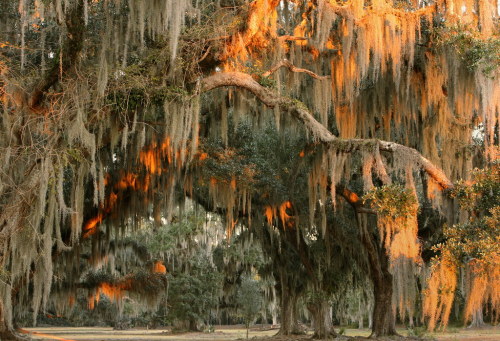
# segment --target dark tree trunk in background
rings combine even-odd
[[[195,332],[199,331],[198,325],[196,320],[194,319],[188,319],[184,320],[178,320],[174,321],[174,328],[179,330],[182,331],[190,331]]]
[[[481,307],[473,313],[472,317],[472,321],[470,325],[467,327],[471,328],[484,326],[485,322],[484,324],[483,312],[482,307]]]

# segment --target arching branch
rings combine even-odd
[[[302,123],[307,131],[312,134],[313,138],[326,145],[332,146],[345,152],[352,152],[358,150],[367,146],[367,144],[371,144],[383,151],[405,155],[412,163],[420,167],[444,189],[449,189],[453,188],[453,184],[442,170],[420,154],[417,150],[392,142],[384,141],[376,139],[344,139],[338,138],[330,132],[327,128],[317,121],[305,105],[300,101],[283,96],[272,90],[261,85],[248,74],[240,72],[223,72],[216,73],[201,80],[202,92],[206,92],[220,87],[235,86],[249,91],[255,95],[262,103],[271,108],[278,106],[281,110],[289,113],[300,122]]]

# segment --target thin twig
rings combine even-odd
[[[267,77],[282,67],[286,67],[287,68],[292,72],[305,73],[312,77],[316,79],[323,80],[329,79],[331,77],[329,76],[321,76],[309,70],[301,68],[299,68],[295,66],[290,62],[286,59],[284,59],[281,61],[266,72],[262,74],[263,77]]]

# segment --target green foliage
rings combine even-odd
[[[382,216],[395,218],[402,217],[408,217],[414,214],[417,203],[417,199],[411,190],[401,185],[395,184],[385,185],[381,187],[375,187],[366,194],[363,198],[364,201],[370,201],[371,206]]]
[[[485,169],[475,169],[471,175],[472,181],[464,181],[462,180],[457,183],[451,195],[458,199],[461,208],[476,216],[487,214],[492,209],[500,205],[500,164],[496,163]]]
[[[117,276],[114,275],[104,270],[100,270],[98,271],[89,271],[84,277],[82,283],[83,286],[87,288],[96,288],[101,283],[114,283],[118,280]]]
[[[299,154],[304,145],[305,140],[303,136],[289,132],[278,133],[276,129],[271,123],[267,123],[263,129],[258,130],[247,123],[240,123],[229,135],[230,146],[225,148],[220,140],[205,140],[201,149],[208,153],[209,157],[205,162],[202,170],[206,183],[213,177],[220,181],[229,182],[233,175],[240,186],[244,186],[256,193],[261,194],[258,198],[254,197],[252,204],[258,206],[263,198],[274,204],[283,202],[290,197],[304,198],[304,191],[307,184],[307,172],[298,172],[298,168],[301,164]]]
[[[445,46],[451,46],[457,53],[468,69],[472,71],[478,69],[487,75],[490,75],[500,68],[500,39],[496,36],[492,36],[487,38],[481,37],[479,32],[475,29],[464,26],[455,26],[453,27],[444,27],[437,30],[436,34],[438,44]]]
[[[307,291],[305,297],[306,302],[314,305],[318,305],[322,303],[323,302],[332,300],[330,296],[324,292],[320,291]]]
[[[243,278],[237,296],[237,303],[239,312],[245,323],[247,330],[247,338],[248,336],[248,329],[257,317],[262,308],[262,294],[260,288],[260,282],[248,276]]]
[[[265,263],[263,257],[261,248],[257,245],[250,248],[244,248],[238,240],[234,240],[230,242],[224,241],[214,250],[214,262],[221,271],[230,264],[238,264],[242,268],[249,270],[253,267],[257,268]]]
[[[452,192],[452,196],[458,199],[460,206],[469,213],[469,218],[466,222],[445,227],[444,232],[447,239],[445,244],[438,245],[437,249],[446,249],[450,250],[457,260],[465,261],[474,258],[486,263],[492,263],[497,260],[496,255],[500,254],[500,164],[494,164],[484,169],[475,169],[472,173],[471,181],[459,181]]]
[[[202,212],[191,211],[174,219],[172,223],[159,227],[155,231],[147,230],[141,232],[136,238],[145,244],[150,253],[157,259],[164,258],[168,271],[168,284],[166,304],[167,304],[166,321],[173,323],[177,329],[197,329],[199,325],[209,324],[216,309],[221,291],[223,277],[211,261],[212,254],[207,254],[205,247],[199,237],[203,230],[204,221]]]
[[[150,253],[158,257],[166,253],[177,251],[180,241],[187,241],[194,246],[194,237],[201,231],[203,224],[203,219],[201,214],[190,213],[185,216],[170,224],[162,226],[155,231],[147,230],[143,231],[135,238],[145,244]]]
[[[427,335],[427,328],[424,326],[420,327],[416,327],[410,328],[408,330],[408,336],[411,337],[423,338],[424,337]]]
[[[260,77],[259,80],[259,84],[265,87],[270,88],[276,88],[277,84],[276,80],[273,79],[269,77]]]
[[[188,321],[190,325],[196,325],[202,323],[209,324],[212,312],[215,312],[220,294],[222,282],[222,276],[212,264],[204,257],[197,257],[191,261],[189,273],[175,273],[168,276],[169,283],[168,296],[168,312],[167,316],[168,320],[174,323],[180,321]]]

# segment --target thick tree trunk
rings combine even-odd
[[[372,337],[386,336],[391,335],[396,335],[395,326],[395,318],[392,307],[392,294],[393,290],[392,285],[392,275],[387,271],[372,277],[374,288],[374,293],[375,303],[373,315]]]
[[[395,319],[394,312],[392,308],[393,280],[392,275],[389,271],[389,260],[385,248],[378,243],[374,235],[368,231],[367,224],[367,218],[358,214],[362,244],[367,252],[370,269],[370,276],[373,284],[374,292],[374,306],[372,322],[372,332],[371,337],[375,337],[397,335],[395,328]]]
[[[330,313],[330,305],[326,300],[317,304],[308,304],[307,307],[308,311],[311,313],[312,317],[314,332],[313,338],[318,339],[325,339],[336,336],[333,326],[332,319]]]
[[[292,321],[292,326],[291,330],[293,335],[302,335],[306,333],[305,330],[299,323],[298,317],[299,315],[298,310],[299,312],[298,305],[298,298],[300,298],[296,295],[294,295],[294,299],[292,302],[292,316],[291,323]]]
[[[279,335],[292,335],[293,333],[295,316],[294,315],[293,302],[295,299],[293,295],[287,290],[282,290],[281,301],[281,308],[280,328]]]
[[[291,335],[304,334],[300,327],[297,320],[297,304],[298,298],[296,294],[288,287],[286,283],[281,283],[281,319],[279,335]]]

